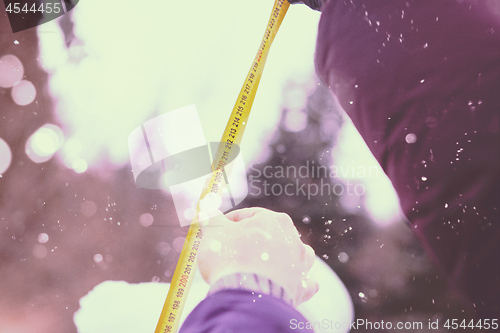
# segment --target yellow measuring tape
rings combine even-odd
[[[200,203],[210,192],[221,196],[224,185],[225,172],[224,167],[228,161],[233,160],[231,150],[232,146],[240,144],[249,115],[263,71],[269,50],[287,11],[290,5],[287,0],[276,0],[263,38],[256,56],[237,99],[226,127],[212,165],[212,174],[209,184],[204,189],[197,204],[195,217],[192,221],[172,279],[169,291],[156,328],[155,333],[170,333],[177,332],[180,319],[190,287],[192,283],[197,266],[196,258],[202,235],[201,228],[199,222]]]

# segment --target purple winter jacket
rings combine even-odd
[[[495,1],[470,0],[330,0],[322,9],[315,60],[318,74],[336,95],[367,144],[391,180],[399,196],[403,210],[411,223],[411,227],[431,258],[442,270],[466,304],[484,318],[498,318],[500,313],[500,148],[499,124],[500,104],[500,15],[494,16],[499,7],[487,7]]]
[[[234,289],[220,291],[209,296],[198,305],[189,315],[181,328],[180,333],[265,333],[286,332],[313,333],[314,331],[310,329],[306,329],[307,321],[300,313],[287,303],[277,298],[263,294],[253,293],[251,291]]]

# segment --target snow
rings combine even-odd
[[[105,281],[97,286],[80,300],[80,309],[74,314],[74,321],[79,333],[101,333],[118,332],[123,333],[154,332],[169,288],[169,284],[155,282],[132,284],[122,281]],[[335,273],[318,257],[309,274],[318,280],[320,287],[319,292],[308,301],[299,306],[298,310],[311,322],[320,322],[325,319],[344,324],[344,329],[337,330],[333,329],[316,330],[316,333],[333,332],[339,333],[348,332],[349,323],[353,320],[353,308],[352,301],[344,285]],[[197,270],[192,284],[181,319],[181,325],[187,316],[206,295],[209,288]]]

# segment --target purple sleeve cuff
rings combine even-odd
[[[308,321],[298,311],[284,301],[268,295],[246,290],[230,289],[220,291],[209,296],[204,300],[189,314],[179,332],[182,333],[218,333],[229,332],[248,333],[303,332],[315,332],[311,329],[300,329],[298,323],[305,323]]]

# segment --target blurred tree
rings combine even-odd
[[[91,169],[79,174],[68,168],[55,156],[45,163],[33,163],[25,153],[26,140],[41,126],[47,123],[58,124],[47,88],[48,76],[38,63],[38,42],[35,28],[12,34],[6,16],[3,11],[0,15],[0,56],[11,54],[19,58],[24,66],[24,78],[32,82],[37,90],[36,100],[25,106],[16,105],[11,96],[11,88],[0,88],[0,136],[9,146],[12,152],[12,164],[0,177],[0,333],[4,330],[61,333],[77,332],[73,322],[73,314],[79,307],[78,301],[96,285],[105,280],[124,280],[135,283],[150,281],[169,281],[173,272],[187,229],[179,228],[172,200],[160,190],[144,190],[136,187],[129,165],[118,170],[104,168],[99,170]],[[153,224],[141,223],[141,216],[145,215]]]

